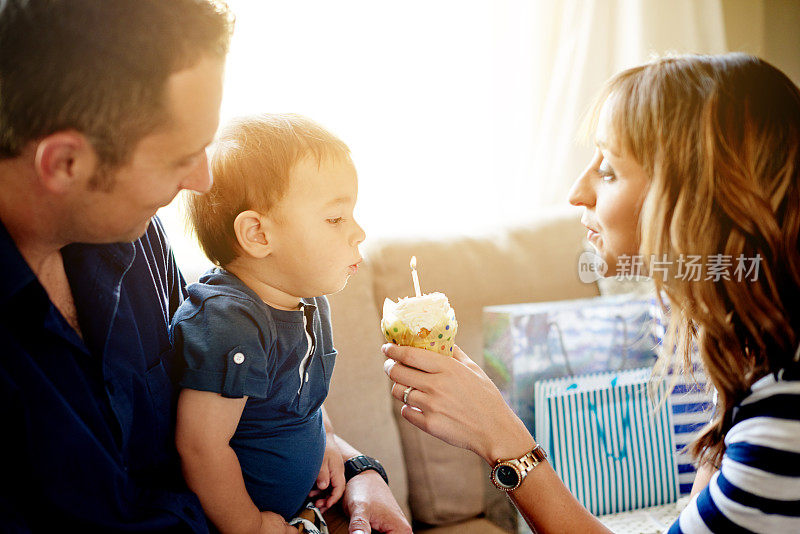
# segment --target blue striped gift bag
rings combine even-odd
[[[672,413],[669,400],[654,411],[647,395],[647,384],[652,369],[644,369],[586,375],[540,381],[535,384],[536,426],[536,440],[547,448],[553,468],[575,497],[595,515],[614,513],[674,502],[678,497],[678,475],[674,452]]]

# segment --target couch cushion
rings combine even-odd
[[[416,255],[423,292],[440,291],[446,293],[456,313],[459,326],[456,340],[459,346],[479,364],[483,363],[482,308],[489,305],[589,297],[597,295],[597,284],[582,284],[578,277],[578,258],[583,249],[582,240],[585,231],[575,210],[550,213],[546,217],[521,227],[491,235],[444,240],[396,240],[373,243],[366,251],[374,274],[375,306],[381,310],[384,297],[395,299],[413,294],[409,265],[410,256]],[[430,524],[442,524],[474,517],[485,510],[484,493],[488,483],[477,456],[450,446],[426,434],[400,418],[399,426],[408,468],[409,501],[414,519]],[[399,417],[397,405],[394,414]],[[372,328],[379,330],[377,323]]]
[[[360,451],[381,461],[388,473],[392,492],[408,517],[408,489],[405,465],[396,421],[392,414],[392,399],[390,393],[390,383],[383,371],[383,358],[379,348],[383,342],[378,324],[379,314],[375,306],[370,269],[368,265],[364,265],[356,276],[352,277],[346,288],[340,293],[329,297],[335,346],[338,354],[329,394],[325,406],[337,433]]]
[[[429,534],[508,534],[508,531],[502,529],[493,523],[485,519],[474,519],[462,522],[434,527],[427,529],[415,529],[415,532]]]

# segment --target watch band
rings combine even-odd
[[[386,483],[388,484],[388,477],[384,468],[376,459],[365,455],[360,455],[349,459],[344,464],[346,481],[349,481],[353,477],[367,470],[373,470],[379,473]]]
[[[547,453],[541,445],[537,444],[536,447],[521,457],[507,460],[498,460],[493,469],[491,475],[491,480],[496,487],[504,491],[512,491],[521,485],[527,475],[531,470],[542,462],[547,459]],[[502,466],[508,466],[515,470],[518,476],[515,485],[504,485],[498,478],[498,469]]]

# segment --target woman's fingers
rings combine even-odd
[[[430,396],[424,391],[414,388],[406,395],[406,390],[409,386],[402,383],[395,382],[392,386],[391,393],[392,397],[404,403],[424,410],[429,407],[429,402]]]
[[[402,363],[409,367],[428,372],[436,372],[440,369],[442,360],[450,357],[429,350],[403,346],[387,343],[382,346],[382,350],[385,356],[391,359]]]
[[[401,416],[410,422],[410,423],[424,431],[430,433],[430,431],[426,422],[425,414],[421,411],[410,405],[404,405],[401,409]]]
[[[471,370],[476,373],[480,376],[485,376],[484,370],[470,358],[456,345],[454,345],[453,358],[466,366]]]
[[[457,360],[469,366],[471,365],[475,365],[474,361],[469,358],[458,345],[454,345],[453,357]]]
[[[428,385],[433,375],[429,373],[412,368],[388,358],[384,364],[384,370],[389,378],[394,382],[407,385],[411,385],[418,389],[425,391],[429,389]]]

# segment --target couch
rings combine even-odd
[[[379,458],[389,473],[391,489],[418,532],[463,534],[502,533],[514,529],[515,515],[507,497],[488,482],[488,467],[473,454],[450,446],[413,427],[399,415],[400,404],[389,395],[391,384],[384,373],[380,346],[384,342],[379,325],[384,297],[396,298],[413,294],[408,259],[417,255],[423,292],[442,291],[448,295],[459,321],[457,344],[482,365],[482,308],[489,305],[592,297],[598,295],[597,284],[582,284],[578,277],[578,258],[584,247],[584,232],[576,209],[543,213],[527,225],[445,240],[433,238],[371,241],[365,245],[363,266],[344,291],[330,297],[335,344],[339,353],[326,407],[337,432],[364,453]]]

